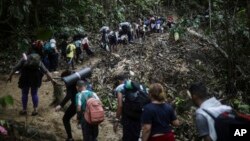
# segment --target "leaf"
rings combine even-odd
[[[13,97],[9,95],[5,96],[0,98],[0,105],[5,108],[5,107],[9,105],[13,105],[14,103]]]
[[[1,99],[0,97],[0,105],[5,108],[6,106],[6,104],[3,96]]]
[[[4,102],[5,100],[6,105],[13,105],[14,104],[14,100],[12,96],[8,95],[4,97]]]

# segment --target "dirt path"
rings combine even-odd
[[[178,139],[183,140],[193,140],[195,135],[194,128],[192,121],[192,116],[185,116],[189,115],[193,112],[188,105],[189,98],[186,94],[187,85],[196,80],[205,80],[205,82],[212,82],[216,80],[212,71],[210,70],[217,66],[210,61],[213,54],[207,45],[196,39],[188,36],[177,42],[171,41],[167,32],[163,34],[152,34],[146,38],[145,44],[136,43],[131,45],[121,46],[115,54],[110,54],[104,53],[95,57],[91,58],[82,65],[78,66],[78,68],[89,66],[97,66],[93,71],[92,80],[97,87],[95,87],[98,94],[101,95],[101,98],[105,98],[110,95],[113,84],[114,83],[111,78],[114,74],[120,68],[127,71],[132,74],[131,79],[143,82],[151,83],[160,81],[167,88],[168,96],[171,100],[175,100],[176,97],[183,101],[181,104],[177,105],[177,111],[180,112],[182,111],[183,121],[186,125],[177,130],[179,132]],[[5,84],[4,80],[8,76],[0,76],[0,96],[5,95],[9,95],[13,96],[15,100],[15,105],[3,111],[0,111],[0,119],[12,119],[18,122],[24,123],[27,125],[31,125],[36,128],[43,130],[55,135],[58,141],[62,141],[67,137],[62,122],[63,112],[55,112],[54,107],[49,106],[53,99],[53,89],[50,82],[44,82],[39,92],[40,101],[39,106],[39,115],[35,117],[30,116],[32,109],[32,103],[30,97],[28,106],[29,116],[25,117],[19,116],[18,113],[21,109],[21,96],[20,91],[17,87],[18,76],[14,76],[12,83]],[[116,135],[113,131],[112,123],[111,122],[114,116],[113,112],[106,112],[106,120],[100,125],[99,134],[99,141],[119,141],[121,138],[121,129]],[[76,128],[76,117],[74,117],[72,121],[72,130],[74,139],[80,141],[82,138],[81,130]],[[212,87],[217,84],[215,82]],[[190,132],[185,131],[190,130]]]
[[[22,109],[21,98],[21,94],[20,90],[17,86],[19,75],[14,75],[11,83],[5,83],[7,76],[1,76],[0,83],[0,96],[9,95],[13,96],[14,100],[14,105],[0,112],[0,119],[13,120],[26,125],[29,125],[36,128],[41,130],[48,131],[56,136],[58,141],[66,140],[66,135],[62,121],[62,118],[64,113],[63,111],[59,112],[55,112],[54,107],[49,106],[53,99],[53,88],[50,82],[43,82],[43,84],[39,90],[39,115],[35,117],[31,116],[31,113],[33,109],[32,104],[31,96],[29,96],[28,107],[28,115],[27,117],[19,115],[19,111]],[[100,129],[99,140],[102,141],[117,141],[121,137],[114,135],[113,130],[112,123],[110,123],[110,118],[106,118],[106,120],[100,125]],[[72,130],[73,136],[75,140],[82,140],[82,134],[81,130],[77,129],[76,125],[76,117],[74,117],[72,121]],[[82,65],[78,65],[77,68],[79,69],[83,67],[90,66],[94,65],[100,61],[100,57],[93,57],[86,62]],[[23,140],[29,140],[28,138]]]

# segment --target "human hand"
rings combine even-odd
[[[59,105],[57,106],[56,106],[55,110],[57,113],[60,109],[61,110],[62,107]]]

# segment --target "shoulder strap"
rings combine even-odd
[[[215,117],[207,110],[206,109],[202,109],[204,112],[208,114],[211,118],[215,120],[217,118]]]
[[[89,99],[87,94],[86,96],[85,93],[91,93],[92,95],[92,92],[90,91],[83,91],[84,99],[85,97],[86,101]]]

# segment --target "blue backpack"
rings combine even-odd
[[[44,45],[43,49],[46,55],[47,54],[53,53],[53,48],[51,46],[50,42],[48,42]]]

